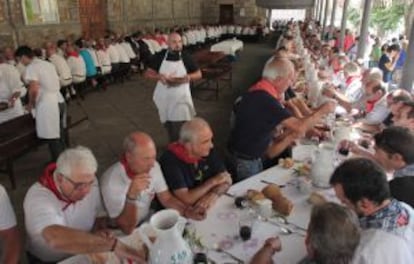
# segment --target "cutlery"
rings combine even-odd
[[[272,182],[265,180],[261,180],[262,183],[269,184],[275,184],[279,186],[279,188],[283,188],[287,185],[282,185]]]
[[[307,232],[307,229],[302,227],[298,225],[288,221],[285,217],[279,216],[276,217],[277,221],[278,221],[283,224],[287,225],[292,226],[297,229]]]
[[[220,245],[215,244],[213,250],[219,253],[223,253],[234,260],[238,262],[236,263],[242,264],[245,262],[232,254],[230,252],[226,251],[219,246]]]

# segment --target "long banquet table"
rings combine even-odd
[[[245,242],[238,238],[239,227],[238,222],[239,216],[244,213],[243,210],[237,209],[234,204],[234,198],[227,196],[223,196],[218,201],[216,205],[209,211],[207,219],[201,222],[191,221],[194,226],[197,233],[202,239],[203,244],[210,249],[218,246],[247,263],[268,237],[279,235],[282,242],[282,251],[275,255],[274,261],[280,264],[291,264],[296,263],[302,259],[306,254],[304,239],[305,233],[291,225],[287,225],[289,229],[299,232],[288,235],[284,235],[280,234],[280,228],[276,225],[285,226],[276,221],[266,222],[260,220],[256,220],[253,226],[251,239]],[[260,190],[268,184],[261,181],[262,180],[286,186],[282,189],[282,193],[294,203],[294,208],[289,217],[287,217],[288,222],[306,229],[310,218],[311,206],[307,200],[310,194],[305,194],[299,191],[293,169],[284,169],[278,166],[275,166],[260,173],[246,180],[232,186],[228,193],[235,196],[240,196],[245,194],[248,189],[253,189]],[[211,249],[208,253],[210,258],[218,263],[235,262],[231,258],[222,253],[218,253]],[[321,193],[328,200],[337,201],[333,189],[317,189],[312,187],[314,191]]]
[[[237,51],[242,50],[244,46],[243,42],[237,39],[228,39],[215,44],[210,47],[210,51],[215,52],[222,52],[227,55],[235,56]]]

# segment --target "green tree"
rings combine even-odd
[[[405,6],[402,4],[394,4],[386,8],[379,6],[375,5],[372,9],[370,20],[370,27],[375,28],[377,31],[378,35],[383,36],[385,32],[390,31],[395,31],[398,27],[398,25],[404,20]]]

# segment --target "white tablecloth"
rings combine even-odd
[[[202,238],[203,245],[213,249],[214,245],[218,245],[247,263],[268,237],[274,236],[279,234],[282,242],[282,251],[275,254],[274,261],[279,264],[292,264],[296,263],[306,256],[306,251],[304,241],[304,236],[296,234],[282,235],[278,226],[257,220],[253,226],[252,238],[245,242],[241,241],[238,237],[239,227],[238,221],[241,214],[245,214],[245,210],[240,210],[235,207],[233,198],[226,196],[222,196],[218,201],[214,207],[209,211],[207,219],[201,222],[191,221],[197,231]],[[311,206],[307,201],[309,195],[301,193],[296,186],[296,176],[293,176],[293,171],[276,166],[244,181],[234,185],[228,193],[238,196],[244,195],[247,189],[253,189],[260,190],[268,184],[261,182],[263,180],[286,186],[282,190],[283,194],[289,198],[294,204],[294,208],[287,220],[303,228],[307,228],[310,216]],[[218,263],[224,263],[232,260],[224,254],[220,254],[211,250],[209,250],[209,257]],[[329,200],[337,200],[332,189],[314,189],[314,191],[320,192]],[[304,232],[289,226],[290,229],[295,230],[304,234]]]
[[[215,52],[222,52],[227,55],[230,55],[235,56],[237,51],[244,49],[243,48],[243,42],[239,40],[235,39],[231,39],[229,40],[225,40],[211,46],[210,51]]]

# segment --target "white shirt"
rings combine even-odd
[[[20,75],[16,67],[6,63],[0,63],[0,102],[8,102],[12,95],[16,92],[20,92],[20,97],[24,96],[27,92],[21,80]],[[20,98],[17,98],[15,102],[14,101],[14,106],[0,112],[0,123],[4,122],[17,117],[23,115],[24,111]]]
[[[130,43],[125,41],[121,43],[122,46],[126,52],[129,58],[132,59],[136,58],[136,55],[132,48]]]
[[[68,64],[64,58],[56,53],[49,57],[49,60],[55,67],[59,77],[60,85],[62,87],[66,86],[72,83],[72,78],[71,69],[70,69]]]
[[[60,87],[59,78],[56,71],[55,67],[49,62],[36,58],[34,58],[32,62],[26,67],[25,72],[24,80],[28,83],[31,81],[37,81],[40,85],[40,91],[38,96],[35,101],[38,102],[41,97],[45,94],[57,94],[59,104],[64,101],[63,97],[60,92]]]
[[[59,261],[70,256],[70,254],[63,253],[53,249],[46,242],[42,235],[42,231],[47,227],[53,225],[59,225],[87,232],[91,231],[97,217],[102,216],[103,208],[98,185],[92,187],[89,194],[82,200],[70,205],[64,210],[66,203],[57,199],[54,193],[39,183],[34,183],[29,189],[25,197],[23,204],[25,219],[25,225],[27,233],[28,251],[45,262],[52,262]]]
[[[377,125],[382,123],[387,117],[390,113],[390,112],[386,99],[387,95],[384,95],[380,100],[375,103],[373,109],[368,113],[367,114],[362,122],[369,125]]]
[[[0,231],[9,229],[17,225],[16,220],[16,219],[14,211],[9,198],[5,189],[1,184],[0,186]]]
[[[414,257],[411,249],[412,245],[410,245],[403,239],[393,234],[377,229],[370,229],[366,230],[363,230],[361,236],[361,240],[357,249],[354,255],[353,264],[403,264],[414,263]]]
[[[80,55],[76,56],[78,57],[72,56],[68,56],[67,61],[68,64],[72,74],[72,77],[73,83],[79,83],[85,81],[86,77],[86,66],[84,61]]]
[[[110,218],[115,218],[120,215],[125,205],[127,192],[131,183],[131,179],[128,176],[123,166],[120,162],[117,162],[104,172],[101,179],[101,190],[104,203]],[[136,203],[138,210],[138,222],[140,222],[148,217],[151,203],[156,193],[160,193],[168,190],[159,163],[156,161],[154,166],[149,173],[151,180],[148,188],[140,194]]]
[[[129,63],[130,61],[130,59],[126,51],[123,46],[119,43],[116,43],[114,46],[116,49],[119,55],[119,59],[121,63]]]
[[[111,63],[116,64],[114,63],[119,63],[120,61],[120,56],[118,52],[118,51],[113,44],[112,44],[107,47],[107,52],[108,52]]]
[[[100,49],[99,51],[98,49],[96,53],[98,61],[98,65],[100,65],[102,74],[107,74],[111,72],[112,65],[111,64],[111,60],[108,52],[109,51]]]

